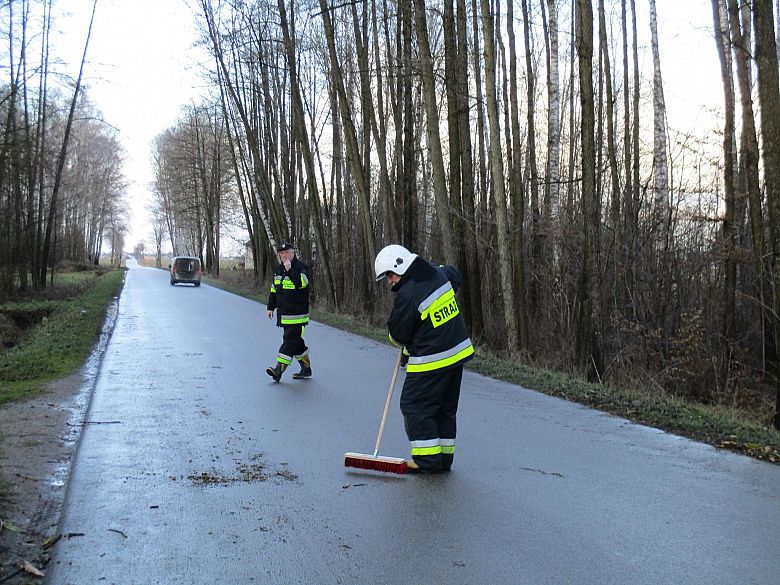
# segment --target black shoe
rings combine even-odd
[[[312,371],[311,367],[306,367],[308,366],[301,365],[301,370],[293,374],[293,379],[304,379],[312,377]]]
[[[270,367],[266,369],[266,373],[273,378],[275,382],[280,382],[282,375],[283,370],[282,370],[281,366],[278,362],[277,365],[273,368]]]

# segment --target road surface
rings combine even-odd
[[[780,467],[726,452],[470,372],[464,373],[455,466],[447,476],[403,476],[344,469],[343,456],[346,451],[372,452],[395,356],[394,348],[316,323],[305,328],[315,377],[295,382],[288,371],[279,385],[263,372],[273,362],[282,334],[265,315],[265,306],[211,287],[169,286],[167,273],[130,263],[115,328],[103,359],[71,473],[58,541],[44,581],[50,585],[119,584],[493,584],[636,584],[767,585],[778,583],[780,572]],[[381,453],[405,458],[409,451],[395,394]]]

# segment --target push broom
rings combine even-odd
[[[400,368],[403,350],[401,349],[397,358],[385,405],[380,427],[374,450],[373,455],[362,454],[350,452],[345,454],[345,467],[349,467],[386,472],[403,474],[407,473],[407,463],[405,459],[390,457],[378,456],[378,454],[394,389]]]

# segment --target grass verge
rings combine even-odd
[[[115,270],[102,274],[90,273],[81,277],[79,281],[53,285],[49,298],[1,305],[0,313],[39,315],[39,320],[16,346],[0,354],[0,404],[41,393],[47,382],[67,376],[85,362],[101,332],[109,304],[120,292],[125,270]]]
[[[639,423],[708,444],[774,463],[780,463],[780,433],[756,420],[754,415],[749,412],[724,407],[704,405],[670,395],[636,389],[614,387],[609,384],[596,384],[562,373],[529,366],[516,358],[489,353],[478,347],[477,357],[467,365],[467,369],[549,395],[571,401]],[[332,313],[313,307],[311,313],[313,319],[339,329],[380,341],[387,341],[387,332],[345,315]],[[244,290],[239,286],[229,284],[217,279],[208,278],[209,284],[262,303],[266,300],[254,292]]]

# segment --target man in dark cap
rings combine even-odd
[[[276,366],[267,368],[266,373],[277,382],[281,381],[282,374],[295,358],[301,365],[300,371],[293,374],[294,379],[310,378],[312,374],[309,351],[303,339],[305,326],[309,321],[309,270],[307,265],[296,257],[293,244],[285,241],[277,249],[281,262],[275,271],[267,305],[268,318],[272,320],[275,309],[277,313],[277,325],[283,328],[283,341],[276,358]]]

